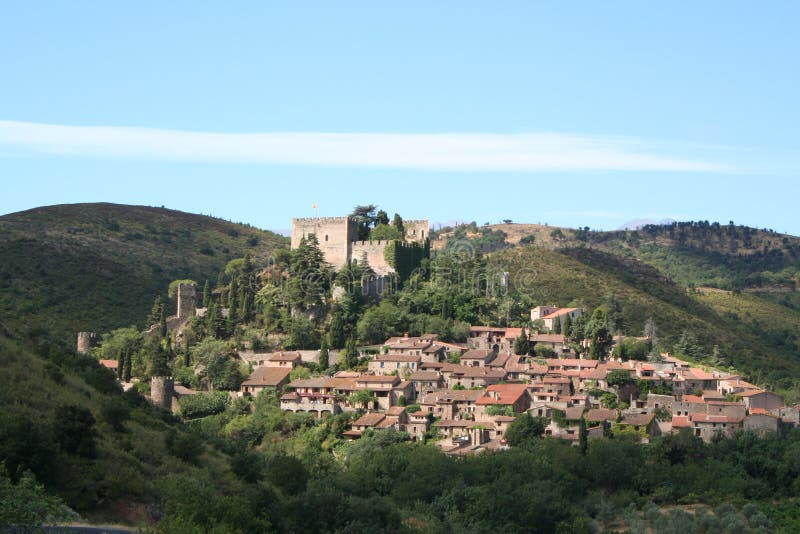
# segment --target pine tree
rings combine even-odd
[[[329,368],[329,353],[327,337],[329,337],[325,335],[322,336],[319,357],[319,368],[323,370]]]
[[[206,279],[203,290],[203,299],[202,303],[204,308],[208,308],[211,301],[211,295],[210,284],[208,280]]]
[[[149,327],[153,325],[158,324],[160,320],[163,308],[163,304],[162,300],[160,296],[156,296],[153,305],[149,314],[146,320],[146,326]]]

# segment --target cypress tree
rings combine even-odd
[[[168,331],[165,312],[163,304],[161,307],[159,325],[159,333],[161,338],[166,338]]]
[[[146,325],[148,328],[153,325],[159,323],[161,317],[163,306],[162,300],[160,296],[156,296],[153,305],[149,314],[146,320]]]
[[[563,323],[561,327],[561,331],[566,337],[570,337],[572,328],[572,322],[570,314],[566,314]]]
[[[121,350],[118,356],[117,363],[117,373],[118,379],[122,379],[125,364],[126,356],[126,350]]]
[[[209,281],[206,279],[203,290],[203,307],[206,308],[208,307],[211,301],[211,293]]]
[[[588,431],[586,422],[583,416],[580,421],[579,432],[579,445],[581,454],[585,455],[587,451],[588,447]]]
[[[553,332],[556,334],[561,334],[562,332],[562,323],[561,318],[558,318],[554,320],[554,325]]]
[[[345,344],[345,326],[341,310],[338,306],[334,307],[329,334],[330,347],[338,349],[343,348]]]
[[[528,338],[524,328],[523,328],[521,333],[519,337],[515,340],[514,345],[514,353],[517,355],[528,355],[530,351],[530,346]]]
[[[347,341],[345,349],[344,358],[344,364],[347,369],[352,369],[357,365],[358,361],[358,354],[354,337],[350,337]]]
[[[325,335],[322,336],[319,357],[319,365],[320,369],[327,369],[329,366],[329,353],[327,337],[329,337]]]
[[[122,377],[124,382],[130,382],[132,375],[132,362],[131,355],[132,354],[128,353],[125,359],[125,363]]]

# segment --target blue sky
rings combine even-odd
[[[214,215],[271,229],[288,228],[291,216],[310,216],[315,202],[321,215],[346,214],[355,204],[374,203],[409,218],[495,222],[500,219],[610,229],[637,218],[728,220],[800,235],[800,218],[796,217],[800,169],[800,40],[795,36],[800,7],[797,2],[692,2],[655,4],[643,2],[229,2],[24,2],[5,2],[0,25],[0,214],[56,203],[100,201],[154,205]]]

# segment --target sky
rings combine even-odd
[[[98,201],[159,206],[212,215],[273,230],[289,229],[291,217],[346,215],[357,204],[376,204],[390,213],[442,223],[458,220],[494,223],[503,220],[613,230],[634,219],[728,221],[800,235],[800,217],[796,216],[800,183],[800,41],[796,32],[800,2],[667,2],[332,2],[48,2],[4,1],[0,27],[0,214],[46,205]]]

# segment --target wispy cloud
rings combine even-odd
[[[690,171],[713,172],[728,170],[725,166],[692,157],[683,157],[672,147],[634,139],[549,133],[492,134],[488,133],[444,133],[438,134],[370,133],[279,132],[259,133],[220,133],[125,127],[60,125],[0,120],[0,150],[53,155],[203,162],[240,163],[458,171],[556,172],[561,171]]]

